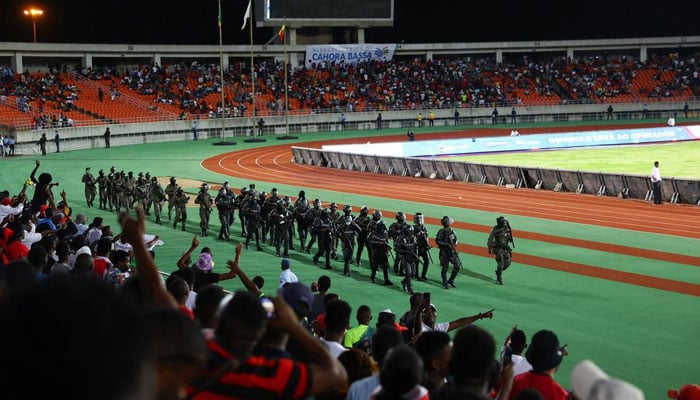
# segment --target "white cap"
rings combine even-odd
[[[90,248],[87,246],[82,246],[75,252],[75,256],[76,258],[81,255],[83,254],[87,254],[92,255]]]
[[[644,400],[644,394],[640,389],[624,381],[611,378],[595,364],[589,360],[583,360],[572,369],[571,376],[571,386],[576,397],[582,400]]]

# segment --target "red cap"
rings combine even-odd
[[[6,206],[11,204],[11,199],[8,197],[4,197],[2,201],[2,205],[6,205]]]
[[[686,400],[700,400],[700,386],[696,384],[687,384],[682,386],[679,390],[673,389],[669,389],[668,394],[669,399]]]

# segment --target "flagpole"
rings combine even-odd
[[[256,132],[255,125],[256,127],[256,112],[255,89],[255,80],[254,63],[253,40],[253,27],[252,16],[248,15],[249,32],[250,42],[250,74],[252,95],[252,121],[251,125],[253,130],[253,132]],[[255,138],[256,134],[254,133],[253,135]],[[249,12],[251,8],[246,11]],[[250,2],[248,6],[250,7]]]
[[[220,56],[220,68],[221,90],[221,101],[222,105],[221,120],[221,124],[222,132],[221,134],[222,142],[225,142],[225,102],[224,79],[224,74],[223,51],[222,28],[222,19],[221,0],[218,0],[218,21]]]
[[[284,55],[284,73],[285,95],[285,135],[289,136],[288,115],[289,106],[288,93],[288,63],[287,44],[287,39],[286,16],[283,16],[283,27],[284,31],[283,33]]]

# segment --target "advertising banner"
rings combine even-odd
[[[306,68],[312,68],[324,62],[329,63],[357,64],[359,62],[364,62],[373,60],[388,61],[392,60],[396,48],[396,44],[368,44],[363,44],[325,45],[310,45],[306,46],[306,57],[305,62]]]

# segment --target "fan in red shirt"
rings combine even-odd
[[[560,347],[558,337],[552,331],[546,330],[541,330],[532,337],[531,342],[526,352],[526,358],[533,368],[531,371],[516,376],[513,382],[510,399],[517,397],[520,392],[528,388],[536,389],[542,396],[544,400],[566,400],[569,396],[569,392],[554,380],[554,376],[566,352],[565,347],[567,346]]]

